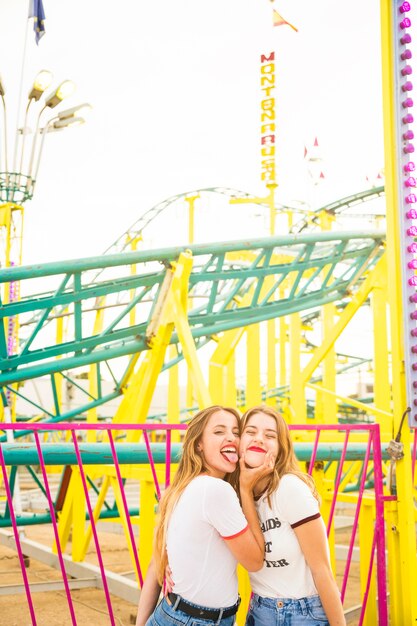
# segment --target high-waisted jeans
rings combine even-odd
[[[246,621],[246,626],[328,626],[329,624],[320,599],[318,595],[299,599],[273,598],[266,598],[253,594],[251,599],[248,613]]]
[[[227,626],[231,626],[235,623],[236,615],[221,619],[220,621],[216,621],[198,618],[187,614],[180,610],[176,609],[164,598],[157,607],[146,623],[146,626]],[[199,608],[208,608],[193,604],[192,606]]]

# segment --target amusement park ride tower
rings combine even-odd
[[[371,502],[369,532],[360,548],[373,558],[376,537],[385,564],[385,534],[388,546],[390,606],[394,626],[412,624],[417,618],[415,591],[417,577],[413,469],[411,431],[403,423],[409,413],[409,426],[415,428],[417,411],[416,314],[417,220],[413,152],[411,64],[409,2],[381,1],[385,123],[388,233],[376,232],[332,232],[334,205],[311,217],[318,229],[293,228],[292,215],[277,204],[275,97],[275,53],[261,55],[260,143],[262,195],[234,194],[229,204],[258,204],[269,210],[269,237],[211,244],[194,244],[194,204],[207,190],[180,196],[189,205],[189,245],[155,250],[135,250],[149,214],[119,240],[109,255],[27,268],[21,266],[24,203],[32,197],[46,134],[83,121],[79,116],[81,106],[70,109],[43,123],[40,116],[61,103],[68,83],[62,83],[40,108],[33,135],[26,126],[29,115],[47,87],[43,72],[29,94],[24,123],[16,132],[13,163],[10,168],[4,87],[0,85],[5,120],[0,169],[0,228],[4,238],[2,312],[6,327],[0,351],[0,375],[7,421],[14,421],[16,394],[7,391],[37,376],[51,378],[53,405],[42,415],[51,426],[88,416],[110,399],[120,401],[112,426],[126,428],[126,444],[136,444],[141,432],[133,428],[146,422],[158,377],[164,369],[172,371],[167,421],[179,421],[178,376],[173,369],[182,361],[187,363],[197,404],[202,407],[211,403],[236,404],[238,396],[234,365],[234,350],[243,335],[247,340],[247,376],[243,404],[275,403],[281,392],[283,412],[295,430],[312,425],[329,427],[328,434],[341,443],[337,408],[335,343],[358,309],[372,299],[375,324],[375,382],[373,407],[352,398],[341,399],[378,421],[385,447],[390,441],[388,465],[395,468],[396,486]],[[74,560],[83,560],[91,537],[84,537],[86,518],[78,504],[81,494],[79,464],[70,462],[72,475],[57,511],[64,548],[72,528]],[[90,368],[91,385],[83,407],[62,407],[56,388],[55,374]],[[309,346],[308,361],[303,361],[302,312],[321,309],[323,338],[321,346]],[[66,307],[71,312],[71,334],[57,342],[46,333],[35,347],[38,330]],[[130,359],[110,394],[103,394],[100,368],[119,357]],[[59,276],[63,279],[55,291],[31,296],[19,291],[19,281]],[[310,469],[318,473],[326,498],[337,483],[334,459],[329,460],[329,474],[309,457]],[[93,476],[100,481],[101,505],[114,470],[104,460]],[[207,384],[196,350],[215,341]],[[267,328],[267,382],[262,384],[260,370],[261,323]],[[32,314],[35,321],[25,341],[18,342],[18,315]],[[388,623],[385,588],[386,572],[381,565],[378,593],[385,612],[384,626]],[[306,390],[316,393],[315,414],[307,421]],[[387,532],[374,524],[371,507],[385,515]],[[152,524],[147,520],[148,547],[142,540],[141,552],[150,552]],[[387,289],[390,313],[391,356],[387,340]],[[276,236],[278,219],[287,221],[285,235]],[[153,209],[153,217],[166,208],[166,202]],[[339,455],[337,475],[341,476],[343,464]],[[147,502],[154,514],[153,492]],[[276,361],[279,365],[280,384],[277,388]],[[358,202],[359,193],[344,202]],[[221,193],[230,197],[230,190],[221,187]],[[369,474],[361,469],[364,484]],[[388,374],[392,375],[392,398]],[[376,624],[368,614],[367,624]],[[281,351],[276,359],[278,338]],[[344,503],[352,495],[346,490]]]

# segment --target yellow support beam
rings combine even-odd
[[[210,359],[209,366],[209,389],[211,397],[214,403],[219,404],[225,404],[234,398],[231,406],[236,405],[236,388],[235,381],[230,381],[231,377],[234,373],[234,357],[235,351],[240,341],[244,335],[245,327],[241,327],[227,331],[221,336],[217,345]],[[234,397],[230,393],[230,385],[234,385]],[[229,365],[233,362],[233,365]]]
[[[393,412],[392,435],[397,435],[403,413],[407,407],[404,362],[404,337],[402,304],[401,259],[400,249],[401,241],[399,226],[398,211],[405,210],[397,206],[398,192],[398,182],[397,161],[395,88],[397,88],[396,65],[393,42],[400,35],[394,25],[394,11],[398,11],[399,5],[389,0],[381,0],[381,31],[383,110],[385,154],[385,186],[387,213],[387,263],[389,270],[388,293],[390,312],[391,348],[392,352],[392,380]],[[391,586],[390,609],[396,616],[395,624],[413,624],[417,622],[417,597],[415,593],[417,581],[416,538],[413,505],[413,493],[410,448],[411,438],[409,429],[406,425],[402,431],[402,441],[406,452],[404,458],[396,463],[397,500],[398,522],[395,528],[398,538],[396,557],[398,566],[399,590]]]
[[[313,356],[310,360],[308,364],[301,373],[302,383],[306,383],[312,376],[315,370],[333,347],[336,341],[358,310],[365,302],[374,286],[378,273],[378,265],[382,262],[379,260],[375,267],[369,274],[342,313],[332,330],[324,340],[320,347],[316,349]]]
[[[277,384],[276,357],[276,346],[277,342],[276,331],[276,319],[271,319],[266,322],[267,326],[267,390],[275,389]],[[275,406],[277,400],[273,397],[266,398],[266,405]]]
[[[392,434],[391,389],[389,377],[389,353],[388,340],[389,332],[388,328],[387,311],[388,298],[387,289],[387,280],[388,276],[386,260],[385,254],[376,272],[376,278],[374,288],[371,295],[371,302],[373,317],[374,341],[374,406],[388,414],[384,416],[380,414],[378,421],[381,427],[381,439],[390,439]]]
[[[260,404],[262,399],[262,395],[260,373],[260,324],[255,324],[246,327],[247,350],[246,355],[246,387],[245,406],[246,408]]]
[[[174,423],[178,424],[180,420],[180,399],[179,376],[178,365],[174,365],[169,369],[168,378],[168,392],[167,415],[167,419],[168,423]],[[177,355],[176,347],[172,344],[168,349],[170,359],[174,359]],[[180,432],[176,430],[171,432],[172,442],[180,442]]]
[[[323,364],[322,385],[324,389],[334,392],[336,391],[336,352],[334,343],[323,360]],[[324,393],[322,396],[323,418],[323,423],[328,424],[333,424],[337,423],[337,404],[336,399],[333,394]],[[333,302],[323,306],[322,315],[322,320],[324,333],[324,338],[333,331],[335,320],[336,308]]]
[[[393,417],[392,413],[386,412],[379,409],[372,405],[366,404],[352,398],[344,396],[318,385],[311,383],[306,383],[306,387],[316,391],[332,397],[335,401],[338,400],[359,409],[364,412],[369,414],[374,415],[379,418],[383,418],[385,419]]]
[[[295,313],[290,316],[290,404],[289,408],[291,417],[291,423],[297,424],[302,424],[306,422],[307,414],[305,391],[301,376],[301,319],[299,313]]]

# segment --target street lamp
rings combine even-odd
[[[33,159],[36,160],[36,165],[32,161],[29,167],[29,175],[27,185],[31,184],[30,192],[33,196],[34,187],[38,176],[38,172],[46,136],[49,132],[60,131],[70,126],[76,126],[85,123],[85,119],[81,116],[92,109],[91,104],[85,103],[61,112],[49,120],[44,127],[40,129],[41,141],[36,159],[33,153]],[[31,176],[31,172],[34,165],[34,176],[32,180]]]
[[[28,107],[32,100],[38,101],[45,91],[50,85],[52,83],[53,77],[52,73],[48,70],[41,70],[36,76],[31,90],[28,97],[29,101]]]
[[[44,111],[57,107],[66,98],[73,94],[76,85],[71,81],[66,80],[59,84],[53,92],[41,99],[52,82],[52,74],[47,70],[41,70],[36,76],[29,92],[24,114],[23,126],[19,127],[19,110],[14,146],[12,171],[9,170],[7,135],[8,137],[7,111],[4,85],[0,77],[0,97],[3,110],[3,125],[0,117],[0,234],[5,244],[0,260],[0,266],[7,267],[21,264],[22,254],[24,201],[32,198],[46,135],[53,131],[58,132],[70,126],[85,123],[81,114],[91,107],[86,104],[79,105],[68,110],[54,113],[52,118],[41,124],[41,119]],[[18,342],[19,325],[17,316],[12,316],[7,319],[6,329],[7,337],[6,342],[8,354],[13,355]],[[3,303],[20,300],[19,282],[12,282],[7,286],[3,285],[1,297]],[[12,415],[14,412],[14,404],[16,396],[7,391],[8,405]],[[29,127],[28,122],[31,112],[36,121],[35,129],[33,133]],[[32,143],[30,151],[30,158],[26,159],[27,144],[30,140],[30,134]],[[35,112],[36,107],[39,111],[36,119]],[[31,175],[35,170],[35,177]]]
[[[25,115],[22,129],[17,128],[14,148],[13,167],[13,172],[16,172],[16,165],[19,140],[19,135],[22,134],[22,143],[20,155],[20,160],[19,175],[17,178],[18,185],[20,185],[20,178],[23,171],[23,166],[25,150],[26,137],[28,133],[27,124],[29,109],[32,103],[39,101],[44,92],[50,85],[52,83],[53,77],[52,73],[48,70],[41,70],[36,76],[28,96],[28,102],[25,111]]]
[[[75,83],[70,80],[66,80],[60,84],[52,94],[50,94],[45,103],[45,107],[53,108],[62,102],[63,99],[69,97],[74,93],[75,89]]]
[[[27,193],[31,196],[33,195],[34,182],[32,178],[32,174],[36,151],[38,137],[41,132],[40,125],[41,116],[47,108],[53,109],[58,105],[67,97],[71,96],[75,90],[75,84],[69,80],[65,80],[48,96],[46,98],[45,102],[38,115],[32,143],[32,150],[27,173],[26,188]]]
[[[2,102],[4,117],[3,131],[4,131],[0,149],[0,201],[22,203],[33,196],[34,185],[36,176],[32,176],[34,171],[37,174],[44,141],[46,134],[53,130],[57,131],[83,122],[84,120],[79,113],[80,109],[86,110],[90,105],[81,105],[60,113],[44,124],[40,121],[45,111],[57,107],[66,98],[72,95],[75,89],[74,81],[64,80],[52,92],[44,96],[46,91],[52,83],[52,73],[44,69],[37,74],[28,94],[28,99],[25,110],[23,125],[17,127],[14,146],[13,167],[9,172],[7,136],[7,112],[4,85],[0,78],[0,97]],[[28,124],[30,112],[39,101],[39,107],[33,134]],[[26,159],[27,145],[30,135],[32,135],[32,143],[30,147],[30,157]],[[42,146],[38,149],[40,135],[42,135]],[[61,121],[65,119],[69,119],[65,124]],[[74,115],[78,110],[78,116]],[[41,99],[44,95],[43,103]]]

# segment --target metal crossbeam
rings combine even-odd
[[[9,386],[16,382],[51,374],[52,395],[55,400],[55,414],[59,419],[71,419],[69,412],[60,415],[56,393],[54,393],[54,374],[123,356],[131,356],[150,348],[147,330],[153,314],[153,303],[158,302],[165,278],[186,248],[185,246],[82,259],[0,270],[0,283],[20,280],[22,297],[18,302],[0,304],[0,316],[3,320],[17,315],[20,328],[26,330],[17,354],[7,355],[6,343],[0,341],[0,386],[19,394]],[[384,232],[324,232],[189,246],[193,257],[193,269],[189,278],[189,295],[195,307],[188,312],[188,324],[197,347],[206,344],[213,335],[230,329],[245,326],[298,311],[314,309],[328,302],[340,301],[349,295],[363,274],[372,267],[383,252]],[[114,393],[104,397],[86,392],[86,403],[73,414],[79,414],[120,394],[120,386],[116,376]],[[69,330],[65,340],[57,341],[51,322],[63,315],[67,316]],[[104,307],[105,323],[102,331],[93,333],[94,317],[99,309]],[[40,282],[51,290],[51,282],[58,285],[52,291],[44,288],[40,293],[34,294],[30,284]],[[169,342],[178,345],[178,359],[181,358],[181,346],[175,330]],[[88,282],[92,271],[100,271],[100,282]],[[130,325],[130,312],[134,309],[138,323]],[[239,305],[244,296],[248,305]],[[132,275],[131,268],[134,264],[136,273]],[[5,324],[0,324],[0,335]],[[36,323],[29,323],[36,316]]]

